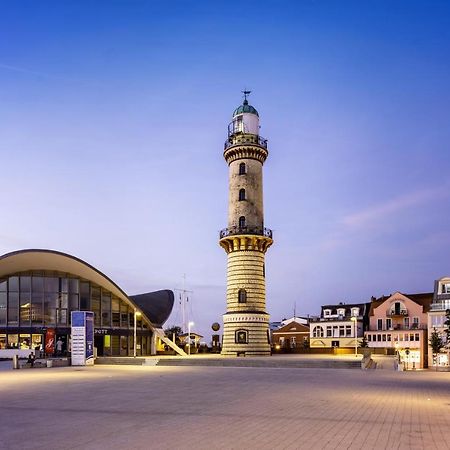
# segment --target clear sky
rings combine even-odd
[[[266,256],[267,307],[273,321],[292,316],[295,303],[298,315],[319,314],[321,303],[358,302],[398,290],[407,293],[432,291],[435,278],[450,274],[450,183],[447,169],[450,165],[450,4],[446,1],[218,1],[9,1],[0,4],[0,254],[23,248],[50,248],[74,254],[102,270],[130,294],[165,288],[180,289],[184,272],[191,295],[191,317],[209,342],[211,322],[220,321],[225,309],[226,254],[218,245],[218,231],[227,225],[227,167],[222,154],[227,127],[244,87],[253,90],[249,100],[260,112],[262,136],[268,139],[270,155],[264,167],[265,225],[274,230],[275,242]],[[167,325],[181,321],[175,310]]]

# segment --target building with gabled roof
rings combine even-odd
[[[301,318],[292,318],[292,320],[272,332],[272,345],[276,350],[285,351],[297,351],[309,347],[309,333],[310,335],[309,325],[305,324]]]
[[[369,329],[364,333],[369,347],[386,354],[398,354],[399,361],[407,369],[415,369],[427,367],[427,315],[433,300],[433,293],[404,294],[400,292],[396,292],[388,297],[372,298],[369,310]]]

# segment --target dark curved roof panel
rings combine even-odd
[[[174,293],[170,290],[160,290],[158,291],[130,296],[129,297],[142,311],[156,327],[161,327],[166,322],[172,311],[174,303]]]

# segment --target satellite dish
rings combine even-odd
[[[213,323],[211,327],[213,331],[217,332],[217,330],[218,332],[220,328],[220,324],[216,322],[214,323]]]

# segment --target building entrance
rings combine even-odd
[[[94,346],[97,350],[97,356],[104,356],[104,336],[102,335],[95,335],[94,338]]]

